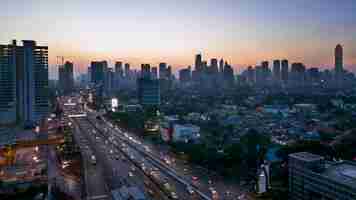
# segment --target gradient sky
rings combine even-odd
[[[116,60],[122,60],[131,63],[136,66],[143,62],[155,65],[161,61],[165,61],[177,68],[193,64],[195,53],[202,52],[205,59],[213,57],[223,57],[230,61],[236,69],[241,66],[254,65],[263,60],[272,60],[276,58],[287,58],[292,62],[296,61],[303,62],[308,66],[333,66],[333,51],[336,44],[341,43],[344,47],[344,56],[345,64],[350,68],[356,64],[356,0],[274,0],[270,1],[260,0],[54,0],[1,0],[0,13],[0,43],[6,44],[12,39],[30,39],[35,40],[41,45],[49,45],[50,65],[56,64],[56,56],[63,56],[72,61],[83,70],[94,59],[105,59],[112,63]]]

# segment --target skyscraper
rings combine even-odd
[[[281,76],[280,78],[281,69],[281,65],[280,60],[274,60],[273,63],[273,74],[274,80],[278,80],[276,81],[280,80]]]
[[[37,46],[35,41],[23,40],[23,46],[17,46],[15,39],[11,45],[0,45],[0,116],[0,123],[8,124],[9,123],[19,122],[32,123],[38,121],[47,115],[49,103],[48,98],[48,46]]]
[[[151,75],[150,66],[150,64],[141,64],[141,77],[143,78],[150,79]]]
[[[115,72],[116,76],[122,77],[124,73],[123,69],[122,62],[118,61],[115,63]]]
[[[222,59],[220,59],[219,66],[219,72],[222,73],[224,68],[224,60]]]
[[[137,79],[138,83],[137,82],[138,90],[138,99],[140,104],[146,107],[157,106],[159,106],[160,102],[160,86],[159,81],[158,79],[152,80],[154,79],[149,79],[144,77]]]
[[[210,66],[212,74],[213,73],[218,73],[219,71],[218,64],[218,60],[216,58],[212,58],[210,62]]]
[[[5,45],[0,45],[0,124],[8,124],[16,122],[16,41],[13,41],[13,44]]]
[[[195,58],[195,70],[198,71],[202,71],[203,66],[202,65],[202,55],[201,54],[197,54]]]
[[[167,77],[167,64],[165,63],[159,63],[159,78],[162,79],[166,79]]]
[[[306,68],[303,63],[292,63],[291,66],[291,80],[292,80],[294,85],[296,86],[300,86],[304,85],[305,81],[305,74]]]
[[[247,70],[247,80],[249,84],[251,84],[255,83],[255,70],[251,67],[253,66],[249,66]]]
[[[339,44],[338,44],[335,49],[335,73],[338,74],[342,73],[343,69],[343,49],[341,45]]]
[[[269,63],[268,61],[263,61],[261,64],[262,75],[261,77],[264,85],[265,84],[266,84],[270,74]]]
[[[191,70],[190,65],[188,68],[182,69],[179,71],[179,79],[181,83],[186,83],[190,81],[191,79]]]
[[[234,85],[234,81],[235,81],[233,69],[226,61],[224,67],[224,73],[223,71],[224,77],[225,87],[229,88],[230,87]]]
[[[283,81],[287,81],[288,79],[289,67],[288,60],[285,59],[281,61],[281,67],[282,65],[281,74],[281,78]]]
[[[157,79],[158,77],[158,72],[157,67],[152,67],[151,70],[151,76],[153,79]]]
[[[125,63],[125,77],[130,77],[130,64],[129,63]]]
[[[335,48],[335,82],[335,86],[339,88],[342,87],[343,73],[343,49],[341,45],[339,43]]]
[[[167,68],[167,78],[170,80],[172,76],[172,67],[169,65]]]
[[[59,76],[59,85],[62,92],[66,94],[72,91],[74,87],[74,82],[73,67],[73,63],[68,61],[66,61],[63,66],[59,66],[58,70]]]
[[[95,84],[103,84],[104,82],[105,72],[107,71],[107,67],[108,67],[107,61],[94,61],[92,62],[91,63],[91,82]]]

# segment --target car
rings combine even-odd
[[[193,195],[195,192],[192,187],[188,186],[187,189],[188,193],[191,195]]]
[[[91,163],[94,165],[96,165],[96,157],[93,155],[91,155]]]
[[[170,195],[172,199],[179,199],[177,194],[175,192],[171,192],[171,195]]]

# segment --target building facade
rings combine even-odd
[[[74,87],[74,83],[73,64],[72,62],[66,61],[63,66],[59,66],[58,70],[59,80],[59,85],[62,92],[62,93],[67,94],[73,91]]]
[[[152,80],[154,79],[143,78],[141,78],[137,80],[138,90],[138,97],[139,103],[143,106],[159,106],[160,104],[160,83],[158,79]]]
[[[14,41],[13,44],[5,45],[0,45],[0,124],[10,124],[16,122],[16,41]]]
[[[27,40],[23,40],[23,45],[18,47],[15,39],[11,45],[0,45],[0,82],[0,115],[1,123],[7,124],[19,122],[32,123],[38,121],[47,115],[49,111],[48,84],[48,46],[37,46],[35,41]],[[3,107],[7,104],[7,108]]]
[[[323,157],[313,154],[305,152],[301,152],[297,153],[289,154],[288,168],[289,172],[289,199],[296,200],[305,200],[314,199],[333,200],[337,199],[348,200],[352,200],[356,199],[356,163],[348,161],[336,162],[328,162]]]

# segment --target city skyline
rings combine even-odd
[[[23,2],[17,1],[9,1],[2,6],[0,23],[4,25],[4,31],[0,35],[0,43],[7,43],[13,39],[35,39],[39,44],[49,46],[49,64],[53,73],[57,55],[72,61],[83,73],[92,60],[108,60],[111,67],[117,61],[129,62],[135,68],[139,68],[141,63],[151,63],[156,66],[159,62],[166,62],[173,66],[174,71],[193,64],[195,54],[202,53],[204,58],[223,58],[231,63],[236,71],[240,71],[249,65],[254,65],[264,60],[287,59],[293,62],[303,62],[308,67],[324,67],[333,68],[333,50],[336,44],[343,44],[345,68],[353,71],[356,63],[356,46],[353,45],[356,41],[352,36],[355,31],[356,14],[352,13],[356,6],[352,1],[345,1],[341,4],[331,0],[326,4],[319,0],[311,2],[303,1],[294,2],[276,1],[272,4],[265,4],[258,1],[228,1],[220,2],[212,0],[190,2],[181,0],[179,4],[172,1],[151,1],[150,3],[137,1],[124,2],[120,1],[108,1],[104,4],[100,3],[89,3],[64,1],[60,3],[36,0]],[[304,7],[305,2],[310,6]]]

